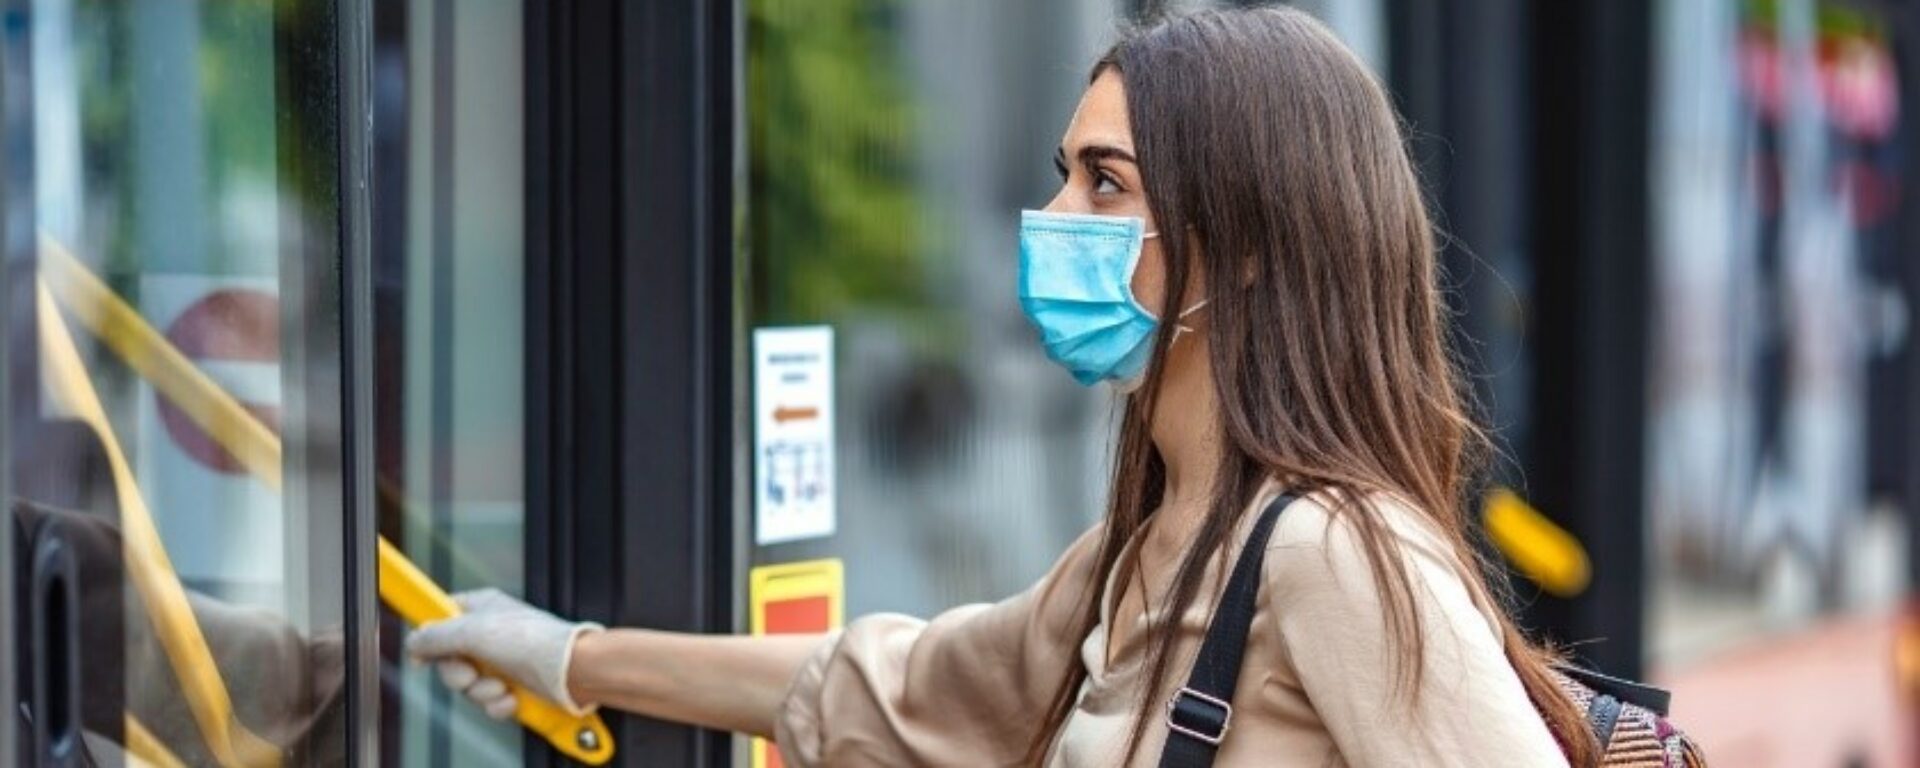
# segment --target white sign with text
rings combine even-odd
[[[755,329],[753,336],[755,435],[755,542],[760,545],[832,535],[836,525],[835,490],[833,334],[829,326]]]

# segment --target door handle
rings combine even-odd
[[[79,577],[74,550],[59,535],[42,535],[34,546],[31,576],[30,625],[33,629],[31,657],[37,661],[33,670],[33,687],[31,699],[33,756],[36,764],[54,766],[84,765],[80,699],[83,694],[80,671]]]
[[[614,754],[614,741],[602,718],[593,713],[577,716],[497,675],[491,676],[506,682],[517,703],[514,716],[526,728],[540,735],[559,751],[590,766],[606,764]],[[378,583],[381,599],[410,625],[418,626],[458,616],[462,610],[442,589],[383,537],[378,540]]]

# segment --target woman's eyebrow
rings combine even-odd
[[[1107,145],[1089,145],[1081,148],[1075,156],[1082,165],[1091,166],[1101,160],[1112,159],[1121,160],[1138,165],[1137,159],[1128,151],[1117,146]],[[1067,169],[1067,152],[1063,146],[1057,147],[1053,160],[1056,168],[1064,174]]]
[[[1121,160],[1138,165],[1137,159],[1132,153],[1120,147],[1111,145],[1089,145],[1081,148],[1077,154],[1078,159],[1084,164],[1093,164],[1100,160],[1113,159]]]

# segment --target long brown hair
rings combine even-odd
[[[1093,77],[1111,70],[1121,77],[1146,196],[1159,231],[1192,233],[1192,238],[1162,237],[1169,306],[1190,306],[1186,281],[1197,251],[1204,255],[1210,367],[1224,445],[1208,513],[1180,564],[1161,621],[1149,630],[1150,683],[1136,706],[1149,717],[1168,688],[1174,626],[1169,622],[1190,607],[1212,556],[1222,549],[1253,496],[1268,478],[1283,478],[1295,492],[1323,491],[1363,544],[1384,603],[1396,679],[1408,695],[1421,684],[1424,643],[1408,571],[1387,524],[1369,500],[1385,493],[1404,499],[1436,522],[1481,598],[1493,594],[1477,551],[1467,540],[1470,481],[1487,450],[1447,345],[1435,257],[1435,238],[1396,114],[1371,71],[1310,15],[1285,7],[1206,11],[1170,18],[1130,34],[1097,63]],[[1167,472],[1149,436],[1173,326],[1161,324],[1145,385],[1124,404],[1106,525],[1095,574],[1126,568],[1113,582],[1126,585],[1137,563],[1119,563],[1121,550],[1162,500]],[[1502,614],[1505,651],[1537,708],[1578,767],[1598,762],[1582,716],[1550,677],[1552,654],[1531,642]],[[1071,712],[1087,670],[1068,663],[1027,758],[1037,764]],[[1078,626],[1083,639],[1100,621],[1099,600],[1089,600]],[[1139,748],[1145,720],[1135,723],[1127,752],[1129,761]]]

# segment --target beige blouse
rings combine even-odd
[[[1432,523],[1405,505],[1384,497],[1376,501],[1411,568],[1424,645],[1425,676],[1418,690],[1396,689],[1381,601],[1359,537],[1344,519],[1330,514],[1323,498],[1309,497],[1286,509],[1269,540],[1260,596],[1233,705],[1232,724],[1215,761],[1220,766],[1565,766],[1566,761],[1505,658],[1494,608],[1460,577],[1465,571]],[[1074,711],[1055,738],[1046,765],[1071,768],[1120,765],[1146,674],[1146,634],[1133,630],[1105,661],[1112,606],[1112,575],[1094,575],[1100,536],[1098,527],[1080,537],[1038,584],[998,604],[958,607],[927,622],[890,613],[865,616],[825,641],[792,681],[776,726],[776,740],[787,764],[801,766],[1015,765],[1033,739],[1064,664],[1083,663],[1088,673]],[[1208,624],[1215,598],[1203,598],[1180,617],[1172,674],[1184,682]],[[1276,491],[1269,488],[1245,517],[1230,549],[1219,554],[1198,594],[1216,596],[1261,507]],[[1167,731],[1163,705],[1155,707],[1132,766],[1156,766]],[[1102,600],[1102,621],[1083,642],[1072,636],[1076,619],[1089,599]],[[1164,594],[1171,573],[1148,593]]]

